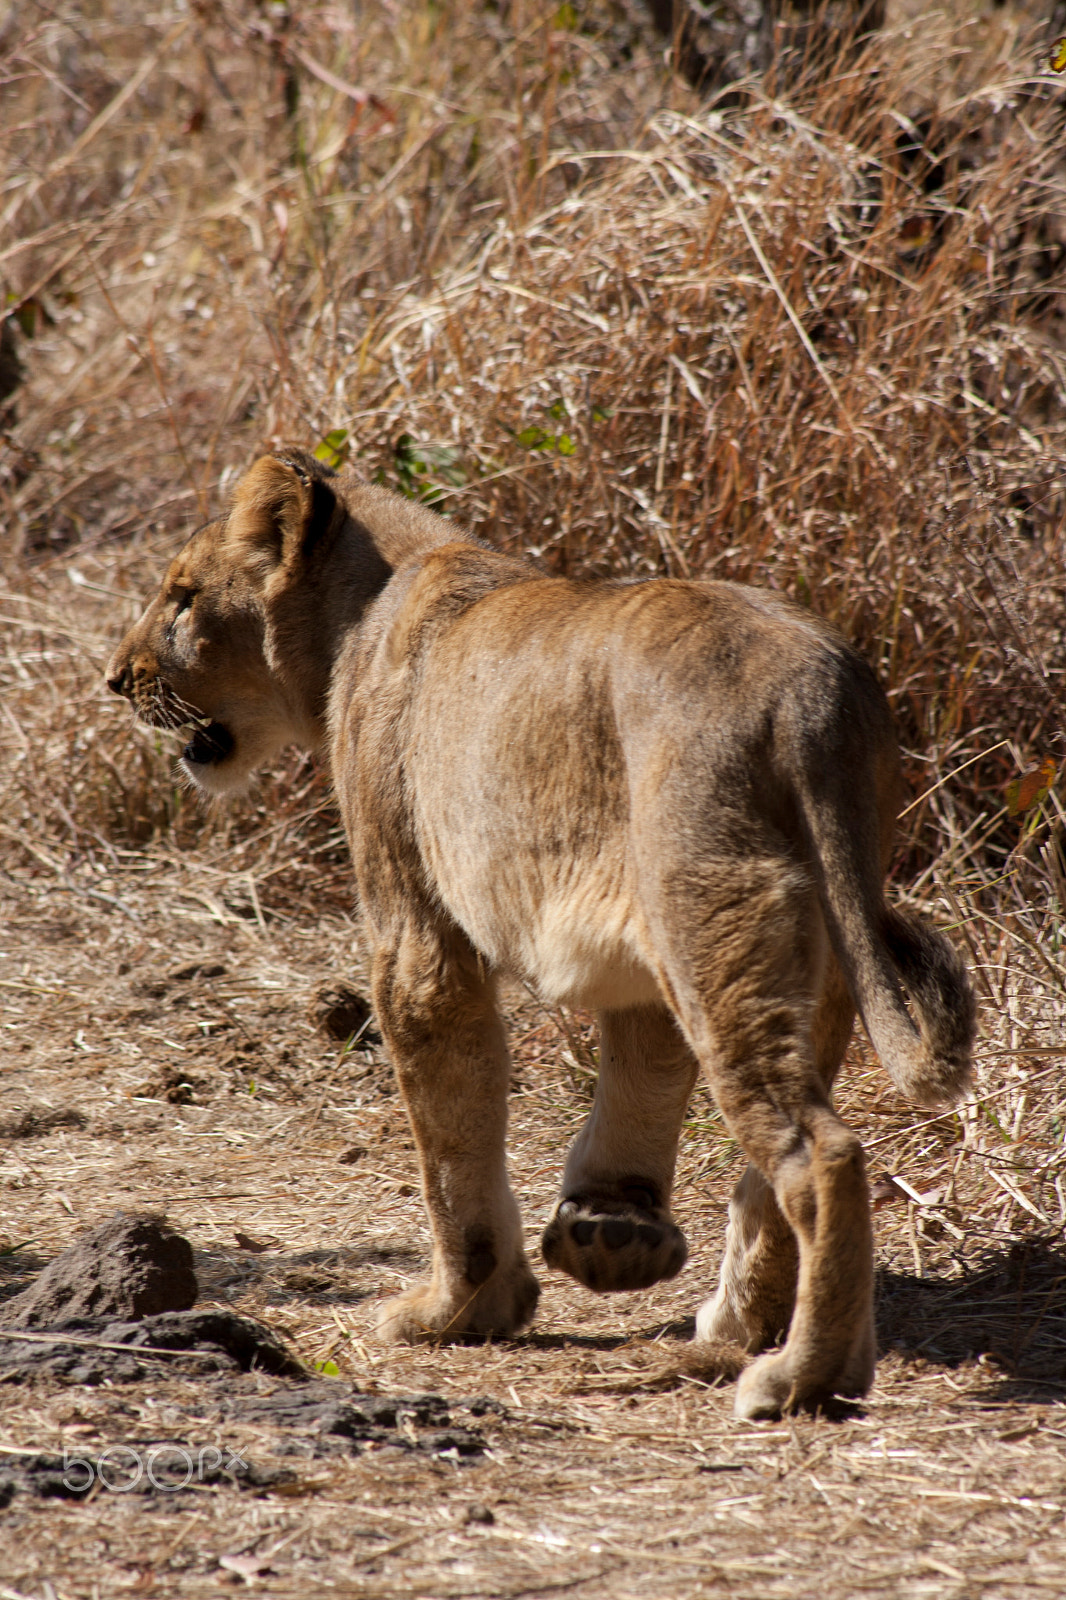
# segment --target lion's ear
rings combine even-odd
[[[329,531],[337,512],[337,501],[329,480],[334,474],[304,450],[288,449],[260,458],[242,478],[235,491],[229,529],[230,536],[270,560],[272,565],[293,566],[307,559]]]

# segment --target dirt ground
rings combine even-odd
[[[374,1304],[426,1267],[427,1241],[410,1138],[379,1048],[337,1044],[315,1026],[317,987],[330,975],[361,986],[356,924],[334,911],[313,920],[256,915],[236,876],[207,888],[199,862],[155,854],[138,873],[56,880],[12,872],[4,874],[2,988],[8,1075],[0,1195],[3,1293],[13,1292],[84,1227],[117,1208],[162,1210],[194,1242],[203,1301],[257,1316],[288,1338],[309,1366],[333,1363],[315,1393],[432,1396],[472,1435],[461,1448],[407,1417],[393,1437],[363,1445],[257,1419],[253,1401],[302,1386],[260,1374],[189,1378],[163,1360],[139,1383],[6,1384],[0,1435],[1,1464],[16,1467],[41,1455],[103,1461],[102,1479],[84,1502],[21,1487],[1,1515],[0,1594],[36,1597],[203,1594],[253,1586],[265,1594],[457,1597],[888,1594],[939,1596],[1061,1594],[1066,1583],[1066,1252],[1005,1195],[999,1227],[969,1213],[984,1191],[946,1119],[920,1118],[900,1102],[856,1040],[844,1090],[845,1108],[867,1138],[878,1209],[880,1363],[875,1391],[861,1407],[769,1426],[734,1422],[730,1392],[675,1370],[716,1267],[737,1153],[700,1090],[685,1133],[676,1205],[692,1251],[682,1276],[652,1292],[604,1299],[546,1272],[540,1314],[527,1337],[489,1347],[385,1350],[371,1341]],[[554,1021],[519,993],[511,1006],[516,1061],[510,1160],[534,1252],[568,1143],[588,1102],[584,1028],[565,1041]],[[251,1469],[242,1479],[145,1491],[121,1465],[172,1448],[230,1451]],[[953,1194],[927,1193],[947,1154]],[[883,1181],[895,1172],[929,1203],[917,1204]]]

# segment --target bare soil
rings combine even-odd
[[[714,1388],[683,1368],[696,1305],[712,1286],[737,1153],[700,1090],[685,1133],[676,1205],[692,1254],[680,1278],[651,1292],[603,1299],[546,1272],[540,1314],[527,1337],[486,1347],[386,1350],[372,1341],[374,1303],[426,1268],[427,1241],[410,1138],[379,1046],[344,1048],[315,1026],[317,989],[327,972],[360,986],[354,923],[342,917],[255,920],[202,897],[194,862],[158,856],[150,884],[92,903],[50,882],[8,874],[3,888],[7,1136],[0,1174],[5,1255],[0,1281],[11,1294],[75,1235],[116,1208],[161,1209],[194,1244],[204,1303],[255,1316],[285,1336],[309,1366],[332,1361],[337,1375],[316,1382],[339,1395],[439,1396],[449,1416],[367,1444],[247,1417],[247,1401],[304,1386],[260,1373],[192,1377],[166,1361],[136,1383],[5,1385],[0,1459],[13,1466],[35,1454],[103,1460],[105,1481],[85,1503],[18,1491],[5,1510],[0,1572],[10,1594],[210,1593],[249,1582],[271,1595],[543,1596],[888,1594],[941,1595],[1061,1593],[1066,1566],[1066,1252],[1009,1199],[987,1210],[987,1162],[943,1125],[904,1107],[856,1040],[843,1096],[867,1140],[877,1196],[880,1364],[870,1401],[837,1414],[756,1427],[733,1422],[730,1387]],[[569,1140],[587,1104],[588,1080],[552,1021],[523,995],[510,1006],[516,1059],[510,1160],[534,1252]],[[115,1448],[232,1452],[252,1476],[124,1493],[133,1458]],[[484,1451],[460,1455],[447,1431],[455,1423],[473,1431]],[[893,1172],[928,1199],[919,1205],[884,1181]]]

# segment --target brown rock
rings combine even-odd
[[[11,1328],[52,1329],[84,1317],[107,1316],[133,1321],[168,1311],[183,1311],[194,1305],[198,1292],[191,1247],[186,1239],[171,1228],[161,1216],[149,1214],[131,1215],[120,1212],[78,1239],[49,1264],[30,1287],[0,1307],[0,1323]]]

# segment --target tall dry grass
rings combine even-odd
[[[259,862],[269,907],[311,908],[323,884],[348,892],[323,778],[295,758],[219,824],[174,786],[169,752],[104,703],[99,665],[182,532],[218,506],[235,474],[266,441],[344,433],[336,448],[404,492],[425,496],[503,546],[533,550],[552,571],[709,574],[778,587],[838,621],[877,665],[898,713],[912,781],[899,883],[968,943],[985,1003],[982,1067],[968,1138],[990,1141],[1022,1199],[989,1191],[1017,1220],[1062,1226],[1063,1099],[1057,1086],[1066,1011],[1062,786],[1011,816],[1005,784],[1046,760],[1061,771],[1066,633],[1063,119],[1060,88],[1041,68],[1041,18],[1014,5],[922,15],[905,0],[873,40],[780,50],[768,70],[716,97],[672,76],[658,39],[623,5],[366,4],[357,15],[327,5],[165,4],[150,16],[116,0],[76,10],[15,5],[0,31],[0,267],[25,381],[11,392],[0,460],[6,660],[0,663],[3,851],[14,872],[133,871],[142,851],[176,842],[208,861]]]

